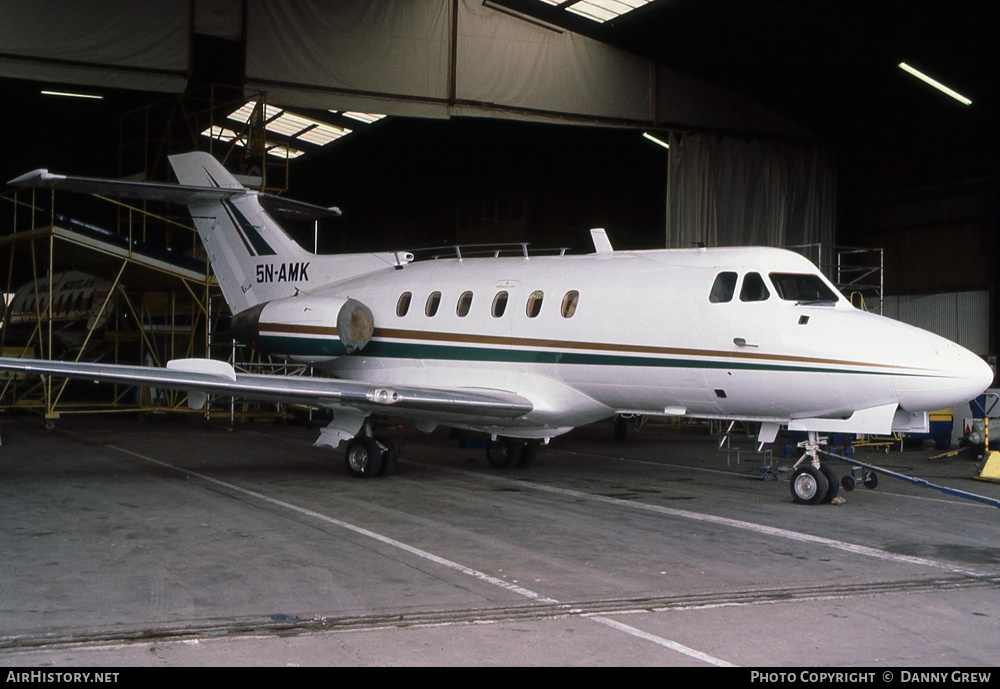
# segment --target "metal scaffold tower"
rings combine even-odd
[[[4,355],[11,356],[162,366],[171,358],[207,355],[214,320],[220,316],[209,311],[211,293],[216,287],[206,259],[201,255],[193,229],[173,219],[104,198],[105,211],[124,214],[125,233],[108,230],[63,212],[54,193],[23,190],[2,196],[12,209],[12,223],[0,233],[0,251],[5,253],[7,273],[4,287],[7,299],[0,340]],[[0,386],[0,408],[39,409],[50,422],[67,413],[176,409],[183,405],[183,394],[117,385],[104,395],[92,386],[49,378],[40,379],[6,374]],[[142,239],[147,228],[167,224],[177,247],[165,248]],[[187,249],[180,249],[181,237],[186,237]]]

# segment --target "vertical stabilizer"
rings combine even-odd
[[[197,190],[192,191],[185,201],[230,309],[236,314],[259,304],[313,290],[324,285],[358,275],[392,267],[399,260],[392,254],[317,255],[307,251],[291,238],[261,205],[259,192],[246,189],[212,156],[202,151],[170,156],[170,163],[181,185],[206,189],[235,190],[232,194],[198,194]]]
[[[187,203],[193,220],[227,302],[234,314],[263,302],[291,295],[312,286],[311,274],[315,257],[300,247],[262,207],[256,192],[245,189],[244,193],[221,199],[201,200],[193,199]],[[169,157],[170,163],[180,183],[185,186],[222,189],[244,189],[240,183],[212,156],[200,151]]]

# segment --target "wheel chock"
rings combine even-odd
[[[980,473],[973,478],[979,480],[995,482],[1000,482],[1000,451],[993,451],[987,452],[986,458],[980,469]]]

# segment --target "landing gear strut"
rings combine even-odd
[[[804,449],[804,453],[795,466],[790,481],[790,489],[794,502],[808,505],[827,504],[833,501],[838,495],[840,483],[836,474],[832,469],[820,463],[818,455],[821,445],[825,440],[815,432],[809,431],[807,440],[798,445]]]

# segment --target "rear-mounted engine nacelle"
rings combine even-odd
[[[374,333],[374,318],[371,310],[358,300],[344,297],[320,297],[303,295],[264,303],[246,310],[234,316],[232,323],[233,334],[236,339],[261,351],[277,355],[286,355],[314,361],[332,358],[360,350],[368,343]]]

